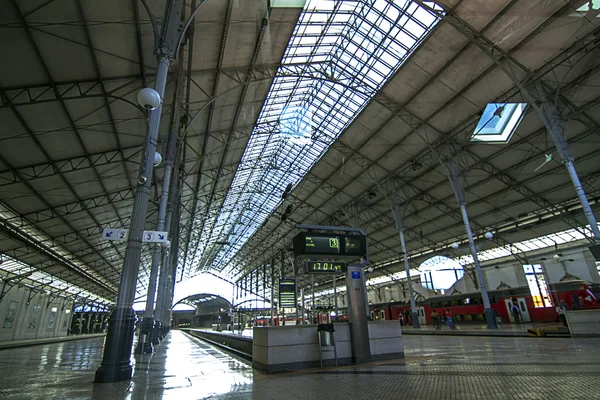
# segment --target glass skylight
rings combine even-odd
[[[113,303],[113,301],[100,297],[86,290],[81,289],[74,285],[31,266],[6,255],[2,255],[3,262],[0,267],[0,271],[5,271],[7,277],[18,275],[29,274],[23,281],[24,286],[29,284],[26,282],[31,282],[30,287],[34,288],[38,287],[40,288],[45,287],[47,292],[62,292],[62,297],[84,298],[99,304],[109,305]],[[4,276],[0,273],[0,277]]]
[[[571,14],[569,16],[574,17],[600,18],[600,0],[588,0],[588,1]]]
[[[489,142],[504,143],[508,142],[517,128],[523,117],[527,103],[489,103],[486,107],[481,118],[478,123],[471,139],[473,141],[484,141]]]
[[[191,274],[207,268],[223,270],[255,231],[282,202],[282,193],[288,184],[296,185],[393,74],[438,21],[438,17],[410,0],[308,0],[282,59],[282,65],[277,73],[222,208],[206,221],[194,221],[194,229],[203,229],[197,251],[185,263],[192,266]],[[237,260],[236,267],[243,265],[243,260]],[[250,168],[259,163],[261,168]],[[430,7],[440,8],[431,2]]]

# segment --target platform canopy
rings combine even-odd
[[[467,208],[480,249],[509,248],[512,244],[570,228],[592,241],[575,190],[537,110],[545,104],[557,113],[583,186],[595,211],[600,201],[600,71],[600,3],[595,0],[306,0],[206,0],[168,76],[158,150],[165,155],[168,129],[178,130],[181,144],[181,206],[177,282],[208,273],[235,283],[258,269],[260,278],[272,262],[291,264],[289,249],[298,223],[360,227],[367,232],[371,265],[383,276],[400,270],[400,244],[392,210],[392,192],[397,194],[402,211],[409,255],[416,269],[420,257],[462,254],[466,235],[445,163],[453,159],[466,194]],[[128,229],[148,117],[135,98],[141,88],[153,85],[156,65],[153,34],[146,8],[161,17],[166,1],[0,0],[0,231],[1,275],[37,289],[109,305],[116,300],[126,244],[102,239],[103,228]],[[156,168],[145,229],[155,229],[164,163]],[[150,263],[150,246],[144,248],[137,288],[137,301],[146,296]],[[179,121],[171,119],[175,107],[181,111]],[[488,230],[495,234],[492,241],[482,240]],[[198,1],[184,5],[187,15]]]

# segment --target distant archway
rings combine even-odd
[[[460,279],[464,276],[464,268],[456,261],[447,257],[441,256],[435,256],[423,262],[419,267],[421,278],[421,283],[425,288],[436,291],[444,291],[450,288]]]

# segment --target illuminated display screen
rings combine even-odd
[[[294,278],[280,278],[279,283],[279,306],[285,308],[295,308],[297,303],[296,292],[296,282]]]
[[[340,241],[339,237],[335,236],[328,237],[316,236],[305,236],[305,249],[306,253],[325,254],[340,254]]]
[[[324,258],[336,260],[343,257],[354,258],[366,257],[367,250],[366,236],[355,234],[323,233],[311,232],[300,232],[293,238],[293,246],[294,254],[299,257],[307,257],[313,259],[318,255],[324,256]]]
[[[341,262],[323,261],[307,261],[307,273],[342,273],[346,271],[346,263]]]
[[[363,255],[364,251],[362,243],[363,243],[362,237],[356,236],[347,236],[344,238],[345,242],[345,253],[349,255]]]

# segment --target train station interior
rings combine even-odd
[[[599,398],[600,301],[600,0],[0,0],[0,399],[345,399],[590,399]]]

